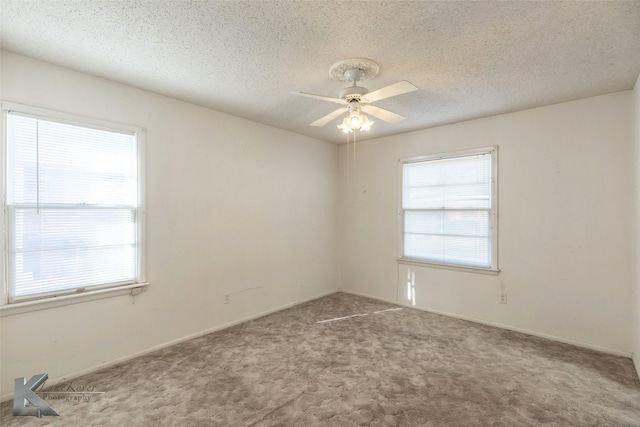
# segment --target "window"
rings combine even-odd
[[[13,303],[39,298],[58,296],[144,282],[142,229],[143,217],[141,190],[141,133],[116,126],[108,127],[77,123],[28,113],[26,108],[6,111],[6,153],[5,258],[7,283],[4,302]]]
[[[497,273],[497,199],[496,195],[497,147],[466,152],[406,159],[401,160],[400,253],[399,261],[412,261],[447,267],[480,270]]]

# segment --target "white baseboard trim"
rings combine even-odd
[[[473,322],[499,328],[513,331],[568,344],[613,355],[632,358],[632,353],[608,348],[565,338],[538,332],[494,322],[487,321],[480,319],[459,315],[454,313],[439,311],[400,302],[345,289],[339,289],[338,292],[340,292],[382,301],[405,307],[419,310],[445,316]],[[636,363],[636,369],[640,378],[640,363]]]
[[[51,378],[47,381],[52,384],[70,381],[84,375],[113,366],[156,351],[205,335],[232,327],[239,324],[262,317],[311,301],[336,293],[338,289],[322,293],[309,298],[294,302],[253,315],[220,325],[192,334],[172,340],[166,342],[135,353],[112,360],[103,362],[97,365],[73,372],[66,375],[54,378]],[[13,399],[14,392],[5,393],[0,396],[0,402]]]

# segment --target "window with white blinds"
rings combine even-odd
[[[140,226],[138,160],[138,139],[136,133],[114,131],[56,121],[9,111],[7,115],[6,156],[7,160],[6,201],[8,302],[79,292],[106,287],[137,283],[140,277]]]
[[[473,152],[406,159],[401,162],[401,240],[402,244],[400,258],[444,265],[462,266],[486,269],[497,269],[497,245],[495,173],[496,147]]]

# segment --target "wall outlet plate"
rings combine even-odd
[[[501,293],[499,299],[499,303],[503,304],[507,304],[507,293]]]

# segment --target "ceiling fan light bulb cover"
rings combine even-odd
[[[349,127],[348,122],[348,117],[345,117],[340,125],[338,125],[336,126],[344,132],[345,133],[349,133],[354,131]]]
[[[363,131],[368,131],[375,122],[374,121],[370,121],[368,117],[366,115],[362,115],[364,116],[364,121],[360,129],[361,133]]]
[[[361,114],[357,112],[353,112],[348,118],[348,126],[352,129],[358,129],[362,126],[364,122],[363,118]]]

